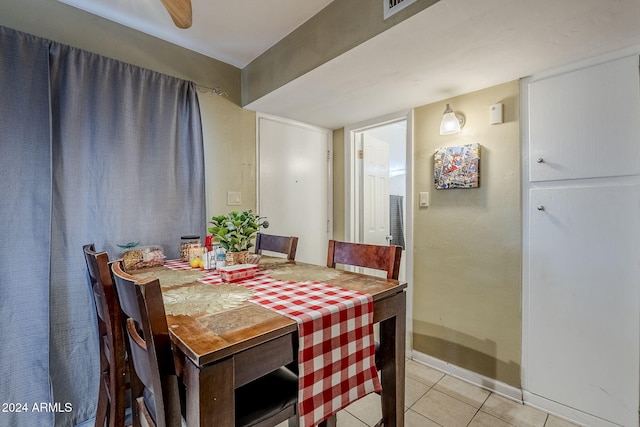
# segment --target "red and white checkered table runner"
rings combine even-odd
[[[299,403],[300,427],[314,426],[358,399],[381,388],[375,365],[375,345],[373,339],[373,301],[370,295],[318,282],[286,282],[273,279],[260,270],[254,278],[235,282],[253,289],[256,293],[251,301],[294,319],[298,322],[299,334]],[[212,284],[224,283],[216,271],[210,271],[199,281]],[[166,261],[165,266],[174,269],[190,269],[188,263],[180,261]]]

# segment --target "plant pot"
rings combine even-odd
[[[244,251],[240,252],[226,252],[226,265],[229,266],[240,264],[246,264],[248,261],[249,251]]]

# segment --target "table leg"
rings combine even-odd
[[[319,424],[318,427],[337,427],[337,416],[335,415],[333,415],[326,419]]]
[[[228,358],[202,368],[193,364],[190,360],[186,360],[183,375],[183,379],[186,389],[186,420],[189,427],[207,426],[226,427],[233,427],[235,423],[234,362],[233,358]]]
[[[380,322],[381,379],[382,387],[382,407],[384,427],[404,427],[405,383],[405,350],[406,320],[406,292],[400,292],[394,298],[394,302],[396,315]]]

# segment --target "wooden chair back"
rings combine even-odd
[[[298,237],[288,236],[290,237],[258,233],[256,237],[255,250],[255,254],[261,254],[263,250],[286,254],[288,260],[295,260],[296,252],[297,251]]]
[[[130,368],[135,375],[142,383],[144,389],[132,391],[136,409],[141,420],[145,420],[149,425],[159,427],[180,427],[182,410],[178,383],[159,280],[151,278],[139,280],[125,272],[122,260],[112,263],[112,270],[120,306],[126,318],[126,332],[129,340]]]
[[[119,306],[116,292],[109,267],[109,258],[106,252],[96,252],[94,244],[83,245],[83,250],[90,282],[95,302],[99,335],[100,365],[101,370],[97,412],[96,413],[96,425],[115,427],[123,427],[125,423],[125,413],[127,406],[127,401],[126,397],[129,386],[127,382],[128,371],[126,361],[126,347],[123,328],[123,318]]]
[[[336,264],[341,264],[368,268],[386,271],[389,279],[398,279],[402,252],[401,246],[387,246],[367,244],[342,242],[333,240],[329,240],[327,266],[331,268],[335,268]]]

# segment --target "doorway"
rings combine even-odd
[[[394,244],[404,247],[400,272],[400,280],[407,283],[407,355],[410,355],[412,330],[412,238],[413,138],[412,111],[406,111],[345,127],[345,239],[352,242],[379,244]]]

